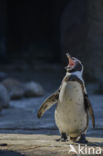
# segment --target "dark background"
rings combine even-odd
[[[29,1],[27,0],[23,1],[1,0],[0,2],[1,10],[1,14],[0,19],[2,24],[1,27],[1,40],[5,45],[5,51],[0,53],[3,55],[5,54],[8,58],[10,55],[14,56],[12,55],[24,56],[23,58],[25,57],[25,53],[33,56],[34,58],[34,62],[37,57],[42,57],[46,58],[51,56],[50,60],[55,60],[55,58],[59,58],[58,62],[59,61],[61,56],[60,55],[60,19],[61,13],[67,3],[67,0],[62,3],[63,2],[58,0],[56,1],[50,1],[46,0],[42,1],[43,0],[33,1]],[[59,7],[58,5],[59,2]]]
[[[32,69],[32,64],[39,64],[42,62],[46,63],[47,62],[51,64],[57,63],[62,64],[66,64],[65,54],[67,49],[71,51],[71,55],[79,58],[83,63],[85,67],[86,79],[91,82],[96,81],[102,84],[103,80],[102,81],[103,69],[103,1],[101,0],[67,0],[43,0],[45,1],[40,0],[36,1],[30,0],[21,0],[23,1],[17,0],[14,1],[10,0],[0,0],[0,64],[9,65],[16,62],[25,62],[25,64],[30,64]]]

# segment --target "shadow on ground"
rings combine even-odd
[[[21,154],[18,152],[10,151],[4,150],[0,150],[0,156],[26,156],[22,154]]]

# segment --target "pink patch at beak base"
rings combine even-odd
[[[68,67],[69,65],[72,69],[75,65],[75,61],[74,61],[69,53],[66,53],[66,55],[68,59],[69,62]]]
[[[74,60],[71,60],[73,59],[69,57],[69,66],[74,66],[75,64]]]

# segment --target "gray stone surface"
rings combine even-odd
[[[70,143],[78,152],[78,144],[74,144],[68,141],[69,142],[58,142],[55,140],[59,138],[59,137],[55,135],[54,136],[44,135],[33,135],[15,134],[0,134],[0,144],[4,144],[6,146],[0,146],[0,152],[3,151],[3,152],[7,150],[8,153],[5,154],[5,156],[8,156],[12,150],[13,152],[14,150],[13,156],[16,156],[16,154],[20,155],[20,156],[24,154],[26,156],[54,156],[52,155],[61,156],[78,155],[78,154],[73,153],[69,152],[71,148],[70,147]],[[103,155],[103,137],[102,139],[94,138],[89,138],[88,136],[88,140],[89,142],[86,147],[87,148],[89,149],[91,147],[95,149],[93,150],[96,151],[98,147],[101,148],[101,155]],[[96,156],[96,152],[92,153],[93,151],[90,151],[90,155],[92,155]],[[81,143],[81,148],[83,148],[86,146],[82,144]],[[85,153],[85,150],[82,151]],[[0,156],[4,156],[2,155],[0,154]],[[85,156],[87,155],[89,154],[85,154]]]

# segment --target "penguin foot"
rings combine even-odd
[[[60,138],[55,141],[59,141],[64,142],[68,141],[68,139],[66,135],[66,133],[61,133],[61,138]]]
[[[86,138],[85,134],[82,134],[79,140],[78,142],[77,140],[77,143],[86,144],[89,142],[86,140]]]
[[[70,141],[75,142],[76,142],[77,137],[70,137]]]

